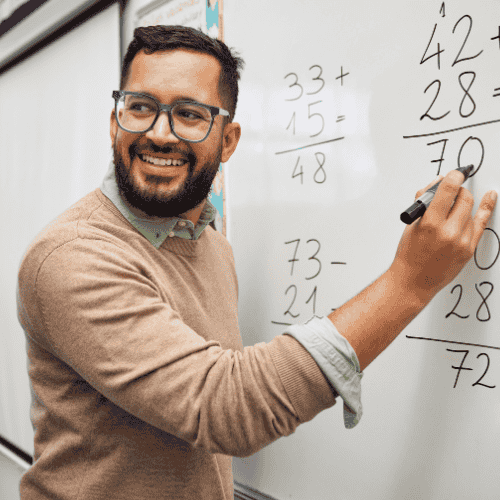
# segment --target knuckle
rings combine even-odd
[[[450,178],[446,177],[442,182],[439,188],[440,189],[444,192],[448,194],[455,194],[459,186],[459,183],[453,182]]]
[[[435,238],[439,231],[440,227],[438,223],[436,223],[434,219],[430,218],[425,218],[425,216],[421,219],[420,226],[420,232],[426,236],[424,237],[431,238]]]
[[[472,207],[474,204],[474,197],[472,193],[467,189],[465,188],[461,188],[464,201],[466,203]]]
[[[441,233],[441,238],[440,238],[442,242],[445,246],[449,246],[456,245],[458,236],[457,231],[453,229],[444,229]]]
[[[445,179],[454,185],[461,185],[464,181],[464,174],[463,174],[457,170],[452,170],[446,175]]]

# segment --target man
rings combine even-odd
[[[425,217],[405,229],[391,268],[372,285],[329,316],[294,326],[270,342],[243,349],[237,320],[237,284],[232,253],[228,242],[209,226],[215,211],[206,198],[220,162],[227,162],[238,145],[240,126],[232,120],[236,109],[238,70],[243,62],[223,44],[187,27],[139,27],[124,59],[120,91],[113,92],[115,107],[110,117],[114,160],[102,185],[70,208],[39,235],[27,251],[19,272],[19,317],[26,334],[33,396],[31,416],[35,431],[35,462],[21,480],[22,500],[171,499],[233,499],[231,456],[249,456],[343,399],[345,425],[352,428],[361,418],[360,385],[363,370],[469,261],[496,204],[493,191],[484,197],[474,219],[472,194],[460,186],[464,176],[456,171],[446,175]]]

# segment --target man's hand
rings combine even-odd
[[[462,173],[453,170],[442,181],[431,204],[422,217],[406,228],[400,241],[395,258],[390,268],[367,288],[330,314],[329,318],[355,350],[362,371],[372,362],[423,309],[439,290],[452,281],[472,256],[488,222],[496,203],[495,192],[490,192],[485,195],[474,218],[472,216],[474,201],[470,191],[460,186],[464,178]],[[433,183],[417,193],[417,199],[430,187]]]
[[[461,186],[465,175],[454,169],[443,178],[441,176],[428,186],[417,192],[416,198],[420,197],[427,189],[442,178],[441,183],[432,202],[422,217],[406,228],[400,241],[394,261],[390,269],[405,291],[414,292],[415,296],[424,302],[428,302],[432,297],[455,278],[472,256],[487,225],[496,204],[496,192],[491,190],[484,196],[473,219],[472,216],[474,199],[471,193]]]

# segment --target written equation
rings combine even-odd
[[[430,66],[434,69],[435,78],[422,90],[428,102],[416,119],[429,125],[433,129],[424,133],[402,136],[406,139],[427,139],[426,146],[437,148],[437,155],[430,163],[437,163],[437,174],[440,174],[443,163],[447,157],[447,147],[459,131],[470,129],[475,135],[470,135],[461,143],[457,159],[457,166],[462,168],[473,163],[474,169],[469,177],[476,175],[484,162],[486,151],[484,140],[477,131],[485,127],[500,123],[500,119],[476,120],[476,116],[484,116],[500,104],[500,80],[497,87],[488,88],[489,75],[479,72],[480,64],[484,58],[494,59],[500,65],[500,26],[492,24],[489,35],[475,28],[473,16],[467,13],[452,17],[447,12],[448,2],[442,2],[438,15],[438,19],[432,28],[429,40],[423,51],[420,66]],[[453,126],[436,130],[437,125],[453,120]]]
[[[289,135],[291,147],[274,153],[278,155],[286,155],[289,174],[301,187],[310,183],[325,184],[331,176],[331,158],[328,158],[323,148],[329,144],[341,141],[345,138],[339,128],[332,127],[330,123],[339,124],[346,120],[346,116],[335,113],[330,104],[331,94],[331,87],[325,78],[323,66],[314,63],[306,72],[300,73],[290,72],[284,76],[286,87],[284,101],[290,105],[283,108],[290,114],[284,118],[284,128]],[[339,72],[333,79],[337,87],[343,87],[350,74],[341,66]],[[298,137],[303,143],[297,145]]]
[[[333,272],[335,268],[347,266],[347,262],[333,261],[325,256],[326,252],[322,248],[321,242],[317,239],[309,239],[303,240],[299,238],[284,242],[284,250],[281,254],[289,265],[289,272],[290,282],[284,291],[283,313],[281,318],[277,318],[270,322],[275,325],[289,326],[297,322],[304,322],[316,314],[318,305],[319,291],[318,279],[323,273],[328,273],[331,280],[340,275]],[[291,257],[286,260],[286,256]]]
[[[498,159],[488,158],[488,142],[480,132],[500,123],[494,115],[500,111],[500,83],[491,86],[490,81],[491,74],[486,74],[484,60],[493,61],[500,65],[500,27],[497,19],[491,18],[491,32],[476,28],[474,14],[452,11],[452,2],[442,2],[419,62],[421,67],[433,67],[434,77],[422,91],[428,102],[414,119],[429,128],[428,132],[402,136],[406,139],[421,139],[425,141],[425,146],[437,148],[437,155],[430,162],[437,165],[437,175],[441,174],[443,164],[448,158],[449,145],[454,142],[459,154],[453,159],[453,168],[473,165],[474,169],[470,176],[492,174],[491,168],[496,166]],[[478,325],[500,320],[495,314],[496,291],[491,276],[500,255],[500,238],[498,232],[491,228],[486,228],[469,270],[469,275],[475,277],[476,282],[466,286],[460,281],[468,276],[463,271],[456,282],[447,291],[453,298],[453,305],[442,313],[445,324],[472,332],[476,330]],[[500,365],[500,358],[491,361],[490,355],[500,351],[499,345],[492,345],[441,338],[436,333],[435,337],[405,336],[409,339],[442,343],[462,347],[445,349],[458,360],[450,368],[457,371],[453,383],[453,388],[466,385],[473,387],[492,389],[497,387],[489,372],[492,363]],[[474,362],[468,357],[472,350],[477,354]],[[440,123],[448,124],[439,128]]]

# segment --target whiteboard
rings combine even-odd
[[[100,185],[108,167],[111,156],[111,144],[109,136],[109,122],[113,101],[110,93],[119,86],[120,63],[119,54],[119,5],[116,3],[19,64],[0,75],[0,150],[2,151],[0,193],[2,244],[0,248],[0,271],[1,275],[0,298],[0,335],[2,342],[0,353],[0,435],[28,454],[33,454],[33,432],[29,416],[30,394],[24,333],[17,320],[16,299],[17,275],[22,256],[33,239],[47,224],[79,199]]]
[[[308,320],[314,314],[325,316],[365,288],[390,266],[404,227],[398,216],[413,202],[416,191],[453,168],[474,164],[474,174],[466,183],[477,201],[492,187],[500,193],[500,1],[336,1],[256,0],[249,2],[224,2],[225,43],[238,50],[246,61],[236,119],[242,126],[242,140],[227,166],[230,239],[234,249],[240,284],[240,319],[244,345],[270,341],[290,324]],[[366,369],[362,383],[363,418],[353,430],[344,429],[341,403],[321,414],[288,437],[279,440],[248,458],[234,460],[234,480],[279,499],[399,500],[498,499],[500,488],[500,306],[500,217],[495,214],[474,256],[455,281],[445,288],[380,357]]]

